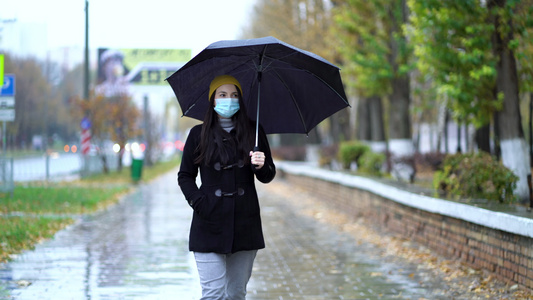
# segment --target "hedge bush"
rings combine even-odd
[[[470,198],[485,199],[495,201],[502,203],[511,203],[518,199],[512,194],[519,178],[515,175],[500,162],[496,160],[490,155],[486,153],[477,153],[475,154],[456,154],[447,156],[444,161],[440,170],[435,173],[433,184],[435,189],[443,192],[447,195],[457,198]]]
[[[360,171],[367,174],[375,176],[382,176],[382,171],[386,158],[385,154],[381,153],[377,153],[368,151],[362,154],[358,161],[358,166]]]
[[[371,150],[369,146],[357,141],[348,141],[342,142],[339,146],[339,150],[338,155],[339,160],[345,169],[349,169],[351,162],[355,162],[359,165],[359,160],[361,156],[367,152],[370,152]]]

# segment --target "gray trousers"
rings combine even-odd
[[[246,287],[252,273],[253,263],[257,253],[257,249],[250,251],[242,251],[231,254],[206,253],[194,252],[196,262],[202,289],[202,298],[199,300],[244,300],[246,297]]]

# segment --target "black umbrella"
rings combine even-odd
[[[215,76],[227,74],[234,76],[242,85],[244,96],[244,102],[250,118],[262,126],[266,133],[307,133],[323,120],[343,108],[349,106],[340,76],[339,68],[317,55],[297,48],[272,37],[265,37],[256,39],[219,41],[210,45],[193,58],[177,71],[166,79],[176,95],[184,116],[203,120],[209,104],[208,98],[209,84]]]

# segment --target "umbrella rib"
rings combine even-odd
[[[323,83],[331,90],[340,98],[344,101],[344,103],[348,105],[348,107],[352,107],[351,106],[347,100],[348,99],[345,99],[339,94],[337,90],[336,90],[332,87],[320,77],[315,74],[311,72],[308,72],[311,74],[316,78],[320,80]]]
[[[352,107],[351,106],[347,100],[342,97],[342,95],[340,95],[336,89],[335,89],[323,79],[319,76],[312,72],[307,69],[294,65],[282,60],[270,58],[273,62],[275,60],[281,63],[285,64],[291,67],[307,73],[312,75],[319,80],[337,95],[344,103],[348,105],[348,107]],[[279,78],[279,75],[276,71],[276,73]],[[279,66],[277,69],[280,69]],[[276,70],[276,68],[272,69]],[[292,68],[288,68],[286,69],[290,69]],[[286,57],[289,55],[285,56]]]
[[[296,100],[291,90],[288,86],[284,80],[280,75],[274,67],[274,72],[278,78],[285,87],[289,93],[292,100],[296,108],[302,124],[304,128],[306,134],[306,136],[309,132],[305,123],[302,113]]]
[[[265,72],[270,66],[273,62],[278,61],[276,62],[281,62],[287,64],[288,64],[287,62],[282,59],[284,59],[297,53],[295,52],[293,52],[291,53],[279,58],[276,58],[266,55],[266,53],[264,57],[268,58],[270,61],[269,63],[262,67]],[[288,65],[292,66],[291,64]]]
[[[197,100],[190,106],[189,107],[182,115],[182,117],[187,115],[188,112],[195,106],[196,106],[196,104]]]

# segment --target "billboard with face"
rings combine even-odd
[[[126,49],[100,48],[98,51],[98,76],[96,88],[96,93],[109,97],[128,93],[128,85],[162,85],[166,84],[164,80],[191,59],[191,49]]]

